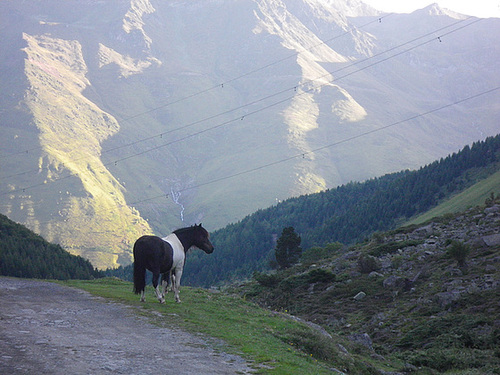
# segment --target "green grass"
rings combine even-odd
[[[315,358],[311,351],[321,352],[314,348],[315,339],[319,335],[305,324],[291,320],[283,315],[260,308],[256,304],[248,302],[238,296],[201,289],[185,287],[181,287],[181,298],[183,302],[179,304],[175,303],[171,292],[167,297],[166,305],[159,304],[154,297],[151,285],[147,289],[147,303],[140,303],[138,297],[132,293],[132,284],[118,279],[107,279],[89,281],[75,280],[63,282],[64,285],[83,289],[95,295],[112,299],[137,308],[137,313],[150,318],[151,322],[158,325],[177,326],[192,332],[200,332],[208,336],[223,340],[226,344],[222,349],[228,352],[239,354],[253,363],[257,373],[268,374],[289,374],[293,373],[322,374],[331,373],[330,367],[335,365]],[[356,365],[340,359],[339,367]],[[329,346],[334,347],[330,341]]]
[[[484,204],[485,200],[490,197],[490,193],[499,194],[500,192],[500,170],[483,180],[482,180],[471,187],[458,194],[432,209],[408,221],[405,225],[420,224],[437,217],[447,214],[461,212],[466,210],[469,208]]]

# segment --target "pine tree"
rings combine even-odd
[[[302,248],[300,247],[301,241],[301,237],[296,234],[293,226],[284,228],[280,237],[277,241],[277,245],[275,251],[276,260],[279,267],[283,268],[287,268],[299,262],[302,252]]]

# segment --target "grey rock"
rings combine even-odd
[[[354,300],[359,301],[366,297],[366,293],[361,291],[353,297]]]

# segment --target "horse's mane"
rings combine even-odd
[[[202,228],[200,223],[200,225],[198,226],[196,225],[188,227],[180,228],[173,231],[173,233],[177,235],[178,234],[182,234],[188,231],[190,231],[196,228]]]

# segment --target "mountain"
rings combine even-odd
[[[91,260],[97,268],[130,264],[132,242],[142,234],[154,232],[163,235],[179,227],[202,221],[205,227],[216,230],[253,212],[294,196],[311,193],[405,169],[414,169],[498,132],[500,33],[500,20],[471,18],[446,11],[434,5],[408,15],[385,15],[356,0],[262,0],[166,1],[138,0],[96,1],[90,0],[0,1],[0,140],[0,180],[1,212],[72,252]]]

